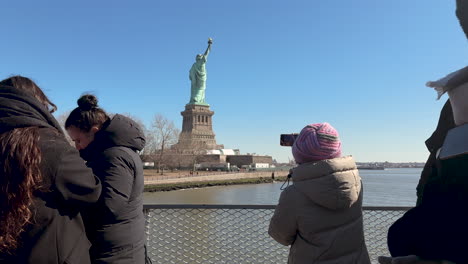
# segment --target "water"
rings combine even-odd
[[[277,204],[281,192],[280,188],[282,183],[279,182],[275,183],[243,185],[220,186],[163,192],[144,193],[144,199],[145,203],[167,204],[255,204],[268,205]],[[416,202],[416,188],[422,169],[420,168],[394,168],[396,169],[374,170],[361,170],[360,173],[363,181],[364,191],[364,198],[363,202],[364,206],[414,206]]]

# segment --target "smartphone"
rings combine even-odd
[[[298,133],[294,133],[290,134],[281,134],[280,137],[280,145],[283,146],[291,146],[295,143],[294,142],[299,135]]]

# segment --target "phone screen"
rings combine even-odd
[[[281,134],[280,137],[280,145],[283,146],[292,146],[294,143],[299,134],[297,133],[293,133],[291,134]]]

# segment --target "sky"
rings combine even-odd
[[[455,16],[455,1],[425,0],[339,0],[291,0],[181,1],[129,0],[33,1],[1,1],[0,80],[17,74],[32,78],[58,107],[57,116],[73,109],[79,96],[86,92],[95,93],[102,108],[111,113],[128,113],[139,118],[149,127],[155,115],[160,114],[173,121],[179,129],[182,125],[181,113],[190,96],[189,70],[197,54],[205,52],[208,37],[213,38],[212,49],[206,64],[207,74],[206,100],[214,112],[213,125],[217,143],[247,153],[270,155],[281,163],[292,159],[291,148],[279,146],[280,134],[298,132],[307,124],[328,122],[339,131],[344,155],[353,155],[357,161],[424,162],[429,154],[423,143],[435,129],[441,108],[447,99],[446,95],[437,102],[436,92],[424,86],[427,81],[438,79],[467,65],[468,44]]]

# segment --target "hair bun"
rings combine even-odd
[[[98,99],[93,95],[89,94],[85,94],[78,99],[77,103],[79,108],[84,111],[88,111],[92,109],[93,108],[97,108],[98,106]]]

